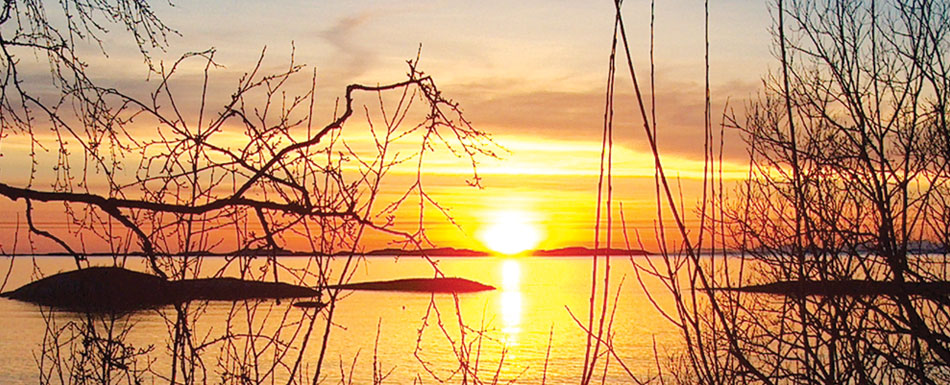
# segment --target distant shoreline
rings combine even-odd
[[[440,257],[581,257],[604,256],[616,257],[649,256],[655,253],[640,249],[597,249],[582,247],[569,247],[546,250],[534,250],[510,255],[485,251],[446,247],[416,250],[405,250],[389,248],[380,249],[359,253],[341,252],[326,254],[288,250],[249,250],[233,253],[199,252],[172,254],[163,254],[163,256],[184,257],[231,257],[235,256],[264,257],[274,256],[285,257],[309,257],[313,256],[346,257],[351,255],[365,257],[407,257],[417,256]],[[125,254],[116,254],[105,252],[95,252],[93,253],[77,253],[82,257],[146,257],[145,253],[138,252]],[[73,257],[73,254],[61,252],[21,254],[6,255],[3,257]]]

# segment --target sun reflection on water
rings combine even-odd
[[[521,274],[521,264],[516,260],[512,259],[508,259],[503,261],[500,265],[501,282],[502,290],[499,297],[499,310],[502,320],[502,331],[505,337],[506,345],[513,346],[517,345],[517,338],[518,334],[521,330],[521,321],[523,309],[523,296],[520,288]]]

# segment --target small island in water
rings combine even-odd
[[[251,281],[234,278],[207,278],[170,281],[154,275],[133,271],[118,267],[91,267],[57,274],[32,282],[13,291],[2,293],[2,297],[68,310],[89,311],[123,311],[152,308],[198,300],[213,300],[230,301],[260,299],[306,298],[320,298],[320,289],[278,282]],[[323,289],[394,291],[440,293],[461,293],[494,290],[492,286],[461,278],[415,278],[386,281],[355,283],[328,286]],[[306,301],[312,304],[320,301]]]

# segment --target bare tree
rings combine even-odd
[[[661,172],[658,181],[684,239],[683,250],[667,250],[662,257],[638,264],[639,271],[663,278],[675,300],[674,309],[662,309],[681,330],[685,344],[679,378],[702,383],[945,383],[950,373],[950,344],[946,292],[926,289],[928,284],[946,282],[947,103],[948,79],[947,55],[950,8],[943,2],[915,1],[779,1],[773,6],[775,53],[780,69],[764,80],[764,95],[749,106],[745,121],[727,117],[726,124],[742,131],[750,156],[750,176],[728,197],[716,172],[714,132],[707,120],[707,179],[704,206],[698,211],[704,223],[696,239],[687,232]],[[770,294],[752,294],[754,284],[783,283]]]
[[[153,60],[150,51],[163,48],[166,34],[173,33],[144,1],[61,2],[54,18],[40,1],[6,1],[0,16],[0,78],[0,142],[28,142],[33,166],[23,184],[0,179],[0,194],[20,206],[32,235],[49,239],[75,258],[78,269],[88,266],[85,256],[90,239],[97,238],[121,266],[132,253],[144,256],[152,273],[171,280],[222,275],[235,268],[243,279],[284,281],[317,287],[347,282],[355,270],[366,231],[383,232],[402,244],[417,248],[428,244],[422,221],[422,210],[446,211],[425,191],[422,170],[426,154],[440,147],[473,166],[472,184],[479,184],[473,168],[478,157],[494,156],[491,138],[471,126],[456,103],[443,96],[432,79],[418,68],[419,57],[409,61],[405,80],[382,85],[348,85],[331,118],[314,115],[316,72],[311,75],[291,57],[284,72],[263,73],[264,56],[238,80],[230,95],[217,95],[209,85],[219,84],[213,50],[189,54],[171,63]],[[207,304],[187,303],[160,310],[168,329],[166,347],[135,347],[124,340],[133,323],[121,315],[64,316],[56,312],[45,312],[48,328],[37,360],[41,383],[139,383],[145,376],[176,383],[320,382],[327,370],[322,366],[331,334],[338,290],[324,293],[329,304],[324,310],[302,312],[259,302],[234,303],[222,331],[198,334]],[[80,54],[89,46],[103,46],[100,37],[113,24],[130,32],[153,74],[154,89],[145,96],[95,85]],[[62,207],[70,227],[64,232],[43,229],[32,213],[41,205]],[[384,181],[390,170],[407,166],[416,170],[414,182],[394,192]],[[52,88],[37,85],[31,78],[36,68],[23,63],[30,54],[49,64]],[[311,256],[306,268],[284,266],[277,256],[294,248]],[[227,254],[225,266],[212,271],[202,268],[205,254]],[[398,226],[395,217],[415,209],[420,220],[411,227]],[[200,85],[179,80],[178,73],[196,70],[202,74]],[[330,266],[330,255],[344,255],[343,268]],[[384,187],[399,199],[379,201]],[[318,351],[316,361],[308,363],[304,353]]]

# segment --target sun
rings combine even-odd
[[[529,220],[530,216],[526,213],[519,211],[506,211],[495,214],[494,220],[480,232],[479,238],[489,249],[502,254],[510,255],[517,254],[535,247],[539,243],[541,236],[538,227]]]

